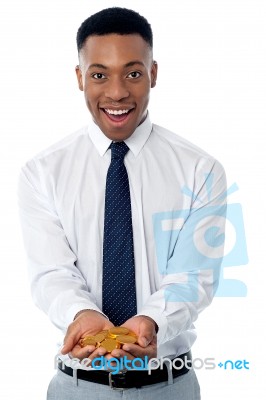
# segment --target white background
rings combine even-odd
[[[237,278],[245,282],[248,288],[248,296],[244,298],[216,298],[211,306],[197,320],[198,339],[193,349],[194,357],[214,357],[217,361],[245,359],[250,362],[250,370],[198,370],[203,400],[236,399],[246,400],[264,398],[265,366],[265,259],[265,211],[264,192],[266,105],[266,2],[262,0],[194,0],[135,1],[79,0],[66,1],[58,0],[7,0],[1,2],[0,16],[1,72],[0,76],[1,98],[0,195],[1,273],[1,317],[0,390],[2,399],[45,399],[47,385],[54,372],[53,363],[57,341],[62,339],[60,333],[32,303],[29,292],[26,264],[17,211],[17,179],[20,168],[27,160],[46,147],[87,123],[89,116],[85,106],[82,93],[78,91],[74,70],[77,60],[75,41],[76,31],[83,20],[96,11],[114,5],[132,8],[144,15],[152,25],[154,33],[154,55],[159,65],[158,83],[152,94],[150,110],[153,121],[174,131],[206,150],[221,161],[227,172],[229,186],[236,181],[240,190],[229,198],[230,202],[240,202],[243,208],[249,257],[248,265],[229,268],[225,271],[227,277]]]

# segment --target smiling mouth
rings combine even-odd
[[[124,109],[122,108],[118,110],[114,110],[106,108],[101,108],[101,109],[105,114],[108,118],[110,120],[113,122],[122,122],[127,120],[130,114],[133,110],[133,108],[131,109]]]

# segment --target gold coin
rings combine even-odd
[[[107,330],[103,330],[99,332],[98,331],[97,335],[99,334],[103,334],[106,338],[108,335],[109,331]]]
[[[120,348],[120,344],[116,341],[112,339],[105,339],[101,342],[100,346],[105,348],[108,352],[112,352],[115,349]]]
[[[131,331],[129,331],[128,334],[129,335],[137,338],[137,336],[135,332]]]
[[[81,340],[88,339],[94,339],[94,335],[88,335],[84,336]]]
[[[121,327],[114,327],[109,329],[109,336],[115,338],[117,337],[115,336],[122,335],[126,335],[130,332],[129,331],[127,328]]]
[[[97,343],[93,336],[88,336],[80,340],[80,343],[81,347],[86,347],[84,346],[91,345],[96,346]]]
[[[120,335],[116,337],[116,341],[121,344],[132,343],[132,344],[137,342],[137,338],[129,335]]]
[[[106,335],[102,333],[99,333],[94,336],[94,340],[97,342],[102,342],[106,337]]]

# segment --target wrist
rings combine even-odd
[[[90,312],[91,313],[96,313],[101,316],[105,318],[106,319],[108,319],[107,316],[104,316],[106,315],[96,310],[90,309],[83,309],[79,311],[74,317],[73,321],[77,319],[78,317],[84,313]]]
[[[74,317],[73,321],[82,314],[89,311],[94,311],[90,309],[82,309],[84,310],[80,310]]]

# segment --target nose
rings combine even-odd
[[[118,78],[114,79],[110,79],[106,88],[105,92],[105,96],[114,101],[119,101],[125,98],[129,97],[129,92],[126,86],[126,82],[122,79]]]

